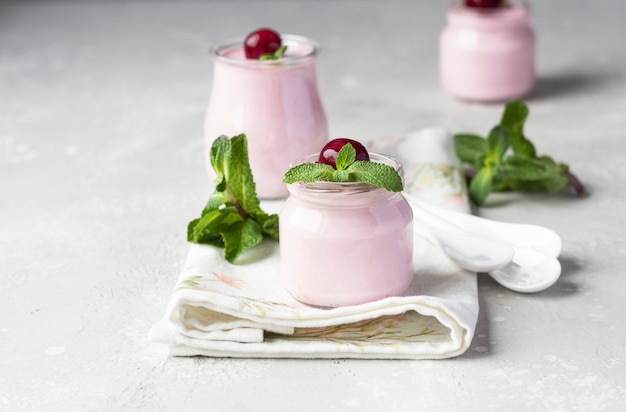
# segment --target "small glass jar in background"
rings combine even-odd
[[[442,87],[452,95],[462,100],[489,102],[505,101],[522,97],[530,92],[535,82],[535,37],[529,22],[529,13],[527,5],[505,2],[500,7],[489,9],[474,8],[459,3],[448,9],[447,24],[440,37],[440,75]]]
[[[293,159],[299,158],[324,146],[328,139],[327,119],[318,88],[316,62],[320,49],[314,41],[301,36],[283,35],[282,40],[287,49],[284,56],[277,60],[266,60],[246,59],[243,48],[243,39],[234,40],[212,48],[210,53],[214,63],[212,90],[205,120],[206,159],[209,175],[214,176],[210,162],[210,148],[213,141],[221,135],[233,136],[243,133],[247,134],[249,161],[254,177],[258,196],[264,199],[286,197],[288,193],[286,186],[282,181],[284,175]]]
[[[360,304],[402,294],[413,281],[413,214],[409,204],[400,192],[394,192],[364,183],[311,182],[287,184],[290,194],[280,214],[280,244],[281,274],[285,287],[295,299],[310,305],[322,307],[334,307]],[[394,167],[402,176],[402,167],[398,161],[388,156],[370,153],[370,159]],[[311,155],[296,163],[317,161],[317,155]]]

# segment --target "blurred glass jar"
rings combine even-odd
[[[210,165],[210,148],[214,139],[223,134],[229,137],[243,133],[247,134],[249,159],[259,198],[282,198],[288,195],[286,185],[281,181],[292,160],[321,149],[328,140],[327,118],[318,89],[316,70],[316,61],[320,50],[318,45],[310,39],[293,35],[283,35],[282,39],[287,48],[284,56],[278,60],[266,60],[246,59],[243,49],[243,39],[234,40],[212,48],[210,53],[214,63],[212,90],[205,120],[206,160],[210,175],[214,175]]]
[[[505,101],[522,97],[531,91],[535,82],[535,37],[529,22],[529,11],[525,5],[515,4],[507,4],[493,9],[480,9],[457,4],[450,8],[447,15],[447,24],[440,37],[440,75],[442,87],[448,92],[459,99],[474,101]]]

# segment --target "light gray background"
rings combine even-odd
[[[214,410],[386,411],[617,410],[626,408],[624,314],[626,310],[625,242],[626,53],[624,45],[626,1],[532,0],[533,23],[538,39],[538,85],[527,101],[532,109],[526,132],[541,151],[569,163],[593,194],[581,201],[571,195],[497,195],[478,213],[493,219],[546,225],[563,235],[562,277],[556,285],[541,294],[525,295],[506,291],[485,276],[479,279],[480,316],[476,336],[466,355],[447,361],[329,361],[168,358],[165,348],[147,341],[148,329],[162,314],[187,248],[185,226],[201,209],[210,191],[202,156],[202,122],[212,83],[208,46],[264,25],[318,39],[324,49],[319,61],[319,79],[333,137],[351,137],[365,142],[427,126],[446,126],[454,132],[485,133],[498,120],[503,106],[460,103],[445,95],[438,86],[437,41],[449,2],[443,1],[308,1],[160,2],[0,2],[0,410]]]

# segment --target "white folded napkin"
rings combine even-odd
[[[416,231],[414,257],[415,279],[404,295],[355,306],[326,309],[310,307],[295,301],[283,287],[280,280],[278,242],[268,240],[242,255],[235,266],[223,260],[223,250],[210,246],[192,245],[184,267],[176,284],[163,319],[151,327],[150,340],[168,345],[170,354],[178,356],[200,355],[223,357],[307,358],[430,359],[437,359],[458,356],[467,350],[473,337],[478,314],[476,275],[457,267],[439,248]],[[420,140],[420,150],[451,153],[437,138]],[[264,202],[263,206],[270,211],[280,209],[282,202]],[[447,164],[455,164],[452,158]]]
[[[373,150],[385,153],[396,157],[403,165],[405,173],[405,190],[420,199],[436,205],[460,212],[470,212],[470,206],[462,164],[454,152],[453,143],[453,138],[449,131],[440,127],[431,127],[412,132],[400,137],[384,139],[374,142],[371,146]]]

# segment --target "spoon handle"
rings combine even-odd
[[[405,194],[405,195],[412,205],[420,206],[423,209],[463,229],[473,233],[480,233],[482,236],[510,244],[515,247],[520,247],[526,249],[531,249],[540,252],[552,257],[558,257],[561,251],[562,245],[562,241],[559,235],[555,232],[547,228],[537,225],[502,222],[491,220],[465,213],[456,212],[430,204],[413,196]]]
[[[512,247],[502,242],[489,239],[477,234],[462,229],[443,218],[427,211],[418,205],[411,204],[414,215],[415,224],[418,232],[424,232],[439,245],[449,258],[464,268],[476,272],[488,272],[506,266],[512,259],[514,253]]]

